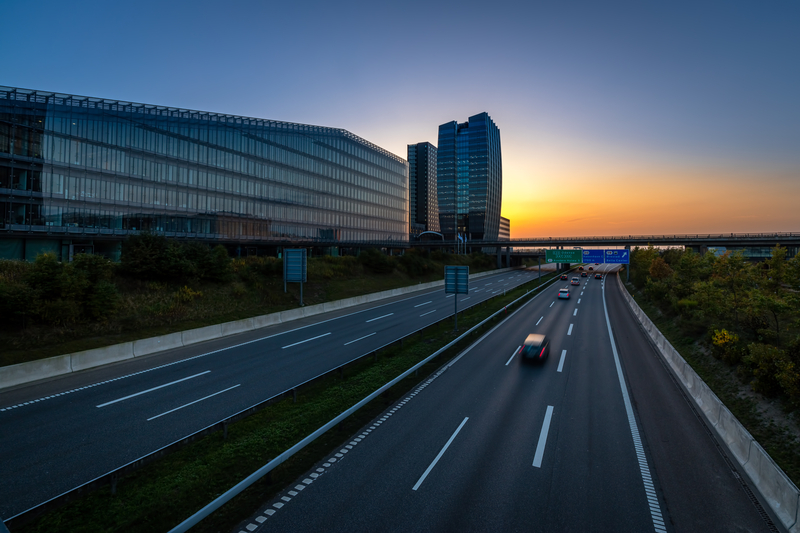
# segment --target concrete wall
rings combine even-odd
[[[224,323],[125,343],[8,366],[0,367],[0,390],[6,388],[138,357],[274,325],[367,303],[371,303],[394,297],[443,286],[443,280],[379,292],[260,316],[247,319]],[[513,270],[509,268],[470,275],[470,279],[476,279]]]
[[[708,423],[727,446],[733,456],[747,473],[759,492],[783,525],[792,533],[800,533],[800,492],[796,486],[720,400],[680,355],[635,302],[619,280],[618,284],[625,299],[651,339],[655,343],[660,354],[704,415]]]

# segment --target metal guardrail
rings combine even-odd
[[[85,493],[90,492],[100,487],[110,485],[112,489],[112,495],[116,490],[116,485],[119,479],[138,470],[144,466],[209,434],[222,430],[227,436],[227,426],[252,414],[273,403],[291,395],[296,398],[297,390],[315,381],[323,378],[367,357],[375,357],[378,352],[420,332],[432,325],[428,325],[417,329],[396,340],[391,341],[351,359],[346,362],[334,367],[240,411],[175,441],[78,486],[20,513],[5,519],[5,523],[16,527],[28,523],[49,510],[56,508]],[[477,302],[466,307],[462,312],[473,307],[482,302]],[[448,320],[452,313],[439,321]],[[546,283],[558,280],[558,276]]]
[[[506,311],[508,306],[512,306],[525,298],[531,293],[549,284],[561,280],[557,275],[554,278],[527,292],[522,296],[491,315],[452,341],[375,391],[356,404],[325,424],[290,448],[221,495],[183,522],[171,530],[170,533],[184,533],[278,466],[290,458],[306,446],[376,398],[381,394],[418,370],[426,364],[460,342],[488,322]],[[442,371],[450,367],[446,366]]]

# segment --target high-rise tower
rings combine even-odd
[[[440,231],[439,215],[437,195],[437,148],[428,142],[408,144],[409,180],[409,230],[411,235],[417,235],[424,231]]]
[[[455,121],[439,125],[437,176],[437,185],[441,231],[447,240],[455,240],[457,234],[469,240],[497,240],[499,232],[502,191],[502,168],[499,130],[486,112],[469,117],[467,122],[459,124]]]

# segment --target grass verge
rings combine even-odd
[[[748,386],[741,382],[732,368],[715,358],[703,348],[702,338],[688,336],[675,321],[661,313],[648,299],[643,292],[637,290],[632,283],[622,283],[645,313],[673,346],[767,452],[796,485],[800,485],[800,442],[790,429],[784,424],[767,414],[763,405],[766,402],[750,391]]]
[[[296,404],[291,398],[277,402],[243,420],[229,426],[227,440],[220,432],[207,436],[119,481],[116,494],[112,495],[109,488],[103,488],[48,513],[18,530],[24,532],[109,532],[113,531],[142,532],[167,531],[276,456],[366,396],[506,305],[524,295],[526,291],[553,278],[548,275],[459,313],[459,333],[454,332],[452,317],[380,352],[377,360],[363,359],[349,366],[342,377],[332,373],[301,390]],[[228,531],[328,454],[420,382],[422,378],[410,376],[349,418],[338,428],[331,430],[274,470],[193,529],[199,532]],[[494,326],[497,321],[491,321],[477,332],[450,349],[420,371],[420,376],[426,376],[477,339],[482,332]]]

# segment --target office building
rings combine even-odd
[[[454,121],[439,126],[437,166],[437,187],[441,230],[446,240],[455,240],[458,234],[468,241],[483,240],[496,240],[499,234],[500,214],[502,195],[502,169],[499,130],[486,112],[469,117],[468,121],[460,124]]]
[[[146,230],[181,239],[224,244],[234,251],[244,246],[275,251],[276,246],[301,244],[333,246],[364,242],[408,243],[408,166],[405,160],[345,130],[254,118],[0,86],[0,258],[33,259],[37,253],[53,249],[62,258],[73,252],[89,250],[117,258],[121,240],[128,234]]]
[[[499,229],[498,240],[505,241],[510,241],[510,220],[504,217],[500,217]]]
[[[425,231],[440,232],[437,192],[437,148],[428,142],[408,145],[409,181],[409,233],[414,237]]]

